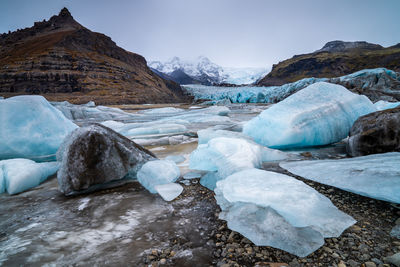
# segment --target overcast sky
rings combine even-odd
[[[47,20],[65,6],[69,9],[75,19],[83,25],[91,30],[103,33],[111,37],[117,44],[125,49],[142,55],[148,60],[159,60],[164,61],[174,56],[189,59],[202,55],[209,57],[212,61],[222,66],[235,67],[269,67],[273,64],[298,54],[311,52],[320,48],[327,42],[333,40],[355,41],[360,40],[390,46],[400,42],[400,0],[288,0],[148,0],[25,0],[0,0],[0,33],[32,26],[34,21]]]

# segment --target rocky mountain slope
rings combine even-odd
[[[364,69],[369,69],[382,67],[396,71],[400,71],[400,44],[385,48],[379,45],[362,42],[353,42],[333,41],[327,43],[323,48],[312,53],[294,56],[290,59],[285,60],[273,66],[272,71],[256,84],[261,86],[280,85],[287,83],[294,82],[303,78],[311,77],[322,78],[328,78],[342,76]]]
[[[127,51],[117,46],[110,38],[103,34],[92,32],[75,21],[68,10],[64,7],[58,15],[51,17],[48,21],[36,22],[33,27],[15,31],[0,35],[0,95],[7,96],[18,94],[41,94],[52,100],[68,100],[75,103],[80,103],[92,100],[98,103],[142,103],[181,102],[186,100],[179,85],[171,81],[167,81],[154,74],[147,66],[147,62],[142,56]]]
[[[250,84],[256,82],[267,73],[267,69],[263,68],[228,68],[222,67],[214,63],[204,56],[200,56],[194,60],[183,60],[178,57],[174,57],[166,62],[154,61],[149,62],[150,67],[160,73],[162,78],[166,77],[180,84],[192,84],[213,85],[217,85],[225,83],[232,84]]]

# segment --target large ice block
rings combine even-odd
[[[323,237],[337,237],[348,227],[354,224],[355,220],[335,207],[329,199],[304,183],[292,177],[278,173],[256,169],[248,169],[233,174],[218,182],[215,190],[217,201],[223,211],[221,218],[228,220],[228,226],[242,234],[251,240],[257,245],[265,245],[277,247],[299,256],[305,256],[311,253],[323,244]],[[293,248],[293,244],[304,244],[301,249]]]
[[[372,102],[366,97],[352,93],[342,86],[323,82],[319,82],[309,86],[267,109],[244,125],[243,129],[243,133],[253,138],[256,142],[269,147],[278,148],[298,147],[324,145],[340,141],[347,136],[351,127],[356,119],[363,115],[376,111],[376,109]]]
[[[39,159],[46,156],[55,154],[58,148],[67,134],[78,127],[65,117],[59,110],[54,107],[41,96],[30,96],[18,96],[5,99],[0,101],[0,159],[19,158],[24,158]]]

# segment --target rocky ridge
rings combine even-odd
[[[273,65],[271,72],[259,81],[257,85],[263,86],[280,85],[296,81],[306,77],[327,78],[342,76],[364,69],[378,68],[382,67],[396,71],[400,71],[400,49],[399,44],[385,48],[379,45],[363,42],[353,42],[333,41],[327,43],[323,48],[314,52],[308,54],[296,55],[291,58]]]
[[[63,8],[59,15],[51,17],[48,21],[36,22],[32,27],[0,35],[0,94],[4,96],[19,94],[41,94],[52,100],[68,100],[75,103],[82,103],[92,100],[98,103],[157,103],[182,102],[186,100],[179,85],[171,81],[167,81],[154,74],[147,66],[146,60],[141,56],[118,47],[109,37],[103,34],[93,32],[78,23],[66,8]]]

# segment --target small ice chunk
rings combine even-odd
[[[396,203],[400,203],[400,181],[399,177],[400,169],[400,152],[391,152],[389,153],[368,155],[359,157],[334,160],[324,160],[302,161],[288,162],[280,163],[280,166],[292,173],[307,179],[332,186],[357,194],[377,199]]]
[[[158,185],[170,183],[175,182],[179,178],[180,174],[180,170],[173,161],[165,160],[154,160],[148,162],[144,164],[137,174],[138,181],[149,191],[152,193],[156,193],[155,186]]]
[[[393,227],[390,233],[391,236],[396,238],[399,239],[400,239],[400,225],[397,225]]]
[[[358,95],[351,92],[342,86],[323,82],[317,82],[301,90],[267,109],[244,125],[243,129],[243,133],[251,137],[258,143],[269,147],[280,148],[312,146],[323,145],[337,142],[347,137],[351,127],[358,117],[376,111],[376,107],[372,103],[366,96]]]
[[[213,191],[216,187],[217,182],[224,179],[226,177],[221,177],[218,172],[208,172],[207,174],[203,176],[200,180],[200,184],[208,189]]]
[[[202,174],[198,172],[194,172],[193,171],[186,173],[183,177],[183,178],[188,180],[192,179],[201,178],[202,176]]]
[[[37,186],[44,181],[50,176],[57,172],[59,165],[57,162],[53,162],[37,163],[31,160],[27,159],[12,159],[8,160],[4,160],[0,161],[0,193],[7,191],[10,195],[19,193],[27,190]]]
[[[182,193],[183,189],[184,188],[180,185],[176,183],[170,183],[166,184],[163,184],[154,186],[155,191],[166,201],[171,201],[177,197]]]
[[[165,159],[165,160],[169,160],[175,162],[176,164],[184,162],[187,159],[184,156],[180,155],[169,155],[171,156],[167,156]]]

